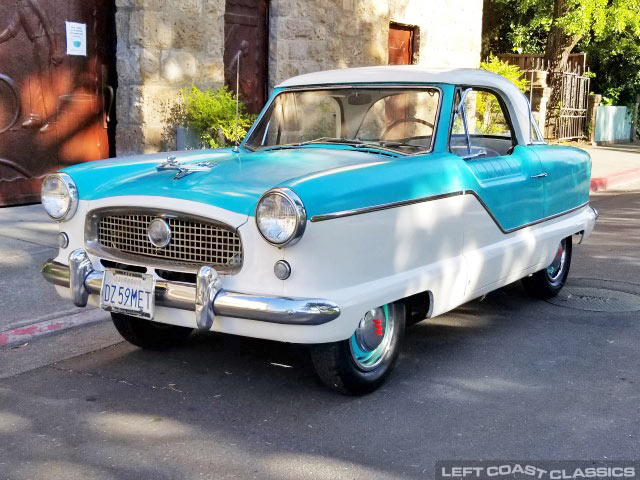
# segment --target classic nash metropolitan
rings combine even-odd
[[[528,292],[541,298],[556,296],[568,277],[573,244],[589,236],[598,214],[589,204],[590,157],[579,149],[546,145],[532,116],[527,99],[512,83],[492,73],[474,70],[426,70],[413,67],[367,67],[305,74],[280,83],[243,142],[235,148],[133,156],[77,165],[45,178],[41,198],[46,212],[59,222],[59,255],[43,266],[43,275],[78,306],[94,304],[110,312],[116,328],[126,340],[142,348],[163,348],[185,338],[195,329],[311,345],[312,362],[324,384],[345,393],[360,394],[372,391],[385,380],[397,359],[406,323],[441,314],[521,278]]]

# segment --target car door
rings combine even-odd
[[[510,234],[521,228],[543,218],[544,192],[541,161],[528,147],[517,144],[514,128],[507,108],[499,93],[483,89],[465,88],[458,91],[450,142],[450,151],[457,156],[465,183],[466,200],[464,253],[469,267],[469,281],[467,294],[497,283],[519,271],[525,269],[535,263],[533,250],[526,245],[524,239]]]

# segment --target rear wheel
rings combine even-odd
[[[545,299],[556,297],[564,285],[568,276],[572,257],[572,237],[567,237],[560,242],[553,261],[549,267],[521,280],[526,290],[530,295],[538,298]]]
[[[130,343],[143,349],[158,350],[166,349],[184,340],[192,333],[193,329],[184,327],[169,325],[137,318],[122,314],[112,312],[111,316],[115,327],[122,337]]]
[[[404,332],[406,319],[405,306],[400,303],[392,303],[373,309],[366,313],[351,338],[338,342],[312,346],[311,354],[314,366],[320,378],[328,387],[346,394],[359,395],[368,393],[379,387],[387,378],[397,360]]]

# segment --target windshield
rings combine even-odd
[[[281,93],[276,97],[251,134],[246,140],[245,146],[254,149],[273,148],[314,144],[343,144],[358,148],[376,148],[410,154],[425,152],[431,149],[440,99],[440,90],[434,87],[414,88],[401,87],[387,88],[365,88],[349,87],[323,90],[291,91]]]

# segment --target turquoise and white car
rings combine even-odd
[[[242,144],[233,149],[175,152],[112,159],[70,167],[43,180],[42,203],[48,214],[59,222],[59,255],[44,265],[43,275],[78,306],[95,305],[111,312],[115,327],[127,341],[144,348],[163,348],[185,338],[195,329],[310,345],[317,373],[328,386],[347,393],[364,393],[379,387],[394,366],[407,323],[442,314],[521,278],[527,290],[540,298],[556,295],[567,279],[573,244],[589,236],[598,214],[589,204],[590,157],[581,150],[544,144],[525,95],[504,78],[478,70],[426,70],[413,67],[372,67],[319,72],[292,78],[279,85]]]

